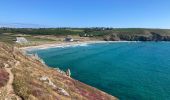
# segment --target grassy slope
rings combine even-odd
[[[9,78],[8,79],[8,74],[4,69],[0,68],[0,88],[6,85]]]
[[[98,90],[92,87],[86,85],[67,76],[52,68],[49,68],[42,64],[41,61],[33,56],[31,57],[23,55],[17,48],[13,48],[12,46],[4,44],[5,43],[0,43],[0,55],[1,63],[5,63],[10,65],[8,66],[12,68],[12,72],[14,75],[14,79],[13,86],[16,94],[25,100],[72,100],[70,99],[79,100],[115,100],[116,98]],[[49,85],[42,81],[40,81],[41,76],[45,76],[49,78],[57,87],[57,88],[55,88]],[[62,88],[63,89],[69,93],[69,97],[62,94],[58,91],[58,88]],[[18,62],[20,63],[16,66],[14,66],[14,63]],[[0,69],[4,69],[2,68],[0,68]]]

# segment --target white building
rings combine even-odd
[[[69,42],[73,42],[75,40],[71,37],[73,36],[68,35],[65,39],[65,41]]]
[[[27,39],[23,37],[16,37],[16,42],[19,43],[28,43]]]

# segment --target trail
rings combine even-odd
[[[5,70],[9,73],[9,80],[5,88],[6,88],[7,92],[7,98],[4,99],[7,100],[12,100],[12,98],[16,98],[16,100],[22,100],[20,97],[15,94],[14,90],[13,85],[12,85],[14,80],[14,76],[12,72],[10,71],[13,69],[7,66],[5,66]],[[17,61],[14,66],[15,67],[19,65],[20,63],[21,62]]]

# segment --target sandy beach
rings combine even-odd
[[[51,43],[34,46],[31,46],[19,48],[22,50],[31,51],[31,50],[42,49],[57,48],[71,47],[80,46],[87,46],[88,44],[103,43],[111,43],[126,42],[138,42],[136,41],[85,41],[81,42],[67,42],[57,43],[53,43],[49,44]]]

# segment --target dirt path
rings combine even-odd
[[[6,86],[6,87],[8,98],[5,99],[7,100],[11,100],[11,98],[16,98],[17,100],[21,100],[21,98],[15,94],[12,84],[13,84],[14,76],[12,72],[11,73],[12,68],[5,67],[5,69],[9,74],[9,80]],[[18,62],[13,66],[15,67],[19,65],[19,62]]]

